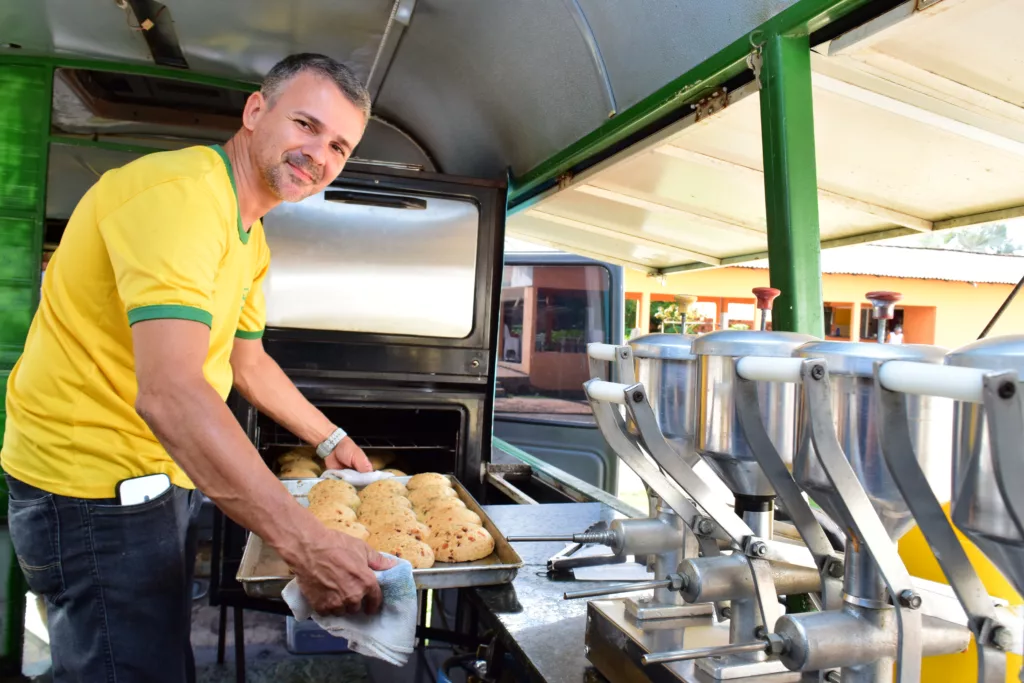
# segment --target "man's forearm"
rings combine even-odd
[[[265,353],[260,353],[252,363],[234,368],[235,376],[235,386],[242,395],[262,413],[266,414],[308,444],[317,445],[330,435],[336,427],[327,417],[307,400],[274,360]]]
[[[264,464],[228,408],[211,386],[200,377],[138,395],[136,409],[172,457],[204,494],[208,496],[233,520],[256,533],[279,552],[286,562],[293,563],[314,544],[315,525],[310,514],[298,504]]]

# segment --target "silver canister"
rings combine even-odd
[[[768,357],[790,357],[796,348],[816,339],[808,335],[784,332],[727,330],[707,334],[693,341],[691,348],[699,363],[697,449],[734,493],[746,496],[771,497],[775,492],[762,471],[744,436],[739,420],[734,391],[736,380],[734,359],[747,356]],[[757,388],[762,420],[772,443],[787,464],[792,462],[795,438],[796,385],[780,383],[759,382]]]
[[[880,444],[873,374],[874,364],[879,361],[896,360],[941,364],[948,350],[936,346],[922,345],[883,345],[871,343],[822,341],[803,345],[794,352],[794,357],[823,359],[827,362],[831,387],[831,409],[839,442],[845,455],[893,541],[903,536],[914,524],[913,517],[889,472]],[[905,395],[911,438],[916,456],[938,499],[944,503],[950,496],[949,475],[952,452],[952,402],[947,399],[927,396]],[[839,520],[833,504],[835,493],[819,461],[810,438],[810,409],[801,393],[799,400],[797,449],[794,461],[794,477],[808,495],[834,519]]]
[[[956,402],[954,412],[953,459],[952,475],[954,492],[951,509],[953,519],[958,528],[973,541],[1019,590],[1024,590],[1024,539],[1013,522],[1000,494],[990,448],[988,427],[982,404]],[[1024,335],[1007,335],[978,341],[953,351],[946,356],[946,365],[998,371],[1013,370],[1024,378]],[[1022,482],[1013,482],[1013,487],[1019,490]],[[1020,382],[1020,390],[1024,390],[1024,382]]]
[[[637,380],[645,386],[656,418],[661,431],[674,450],[692,466],[699,458],[696,451],[697,410],[696,406],[697,364],[690,347],[695,337],[678,334],[650,334],[631,341]]]

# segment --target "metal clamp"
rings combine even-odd
[[[633,436],[626,431],[622,415],[614,408],[612,404],[594,396],[592,389],[599,380],[591,380],[583,385],[591,406],[598,429],[616,454],[671,508],[685,520],[692,520],[702,516],[690,500],[677,489],[655,464],[646,455]],[[634,387],[624,387],[623,392],[633,391]],[[601,382],[601,386],[609,383]]]
[[[916,683],[920,680],[922,653],[922,619],[920,610],[914,608],[914,592],[911,578],[896,549],[840,446],[835,430],[832,411],[830,383],[826,362],[821,359],[804,360],[802,372],[803,388],[810,417],[811,437],[820,462],[841,503],[837,506],[845,524],[854,531],[875,562],[893,600],[898,625],[897,678],[898,683]]]
[[[631,384],[635,382],[635,374],[632,348],[628,345],[614,345],[599,343],[588,343],[587,349],[590,377],[597,378],[602,375],[603,363],[612,363],[612,372],[611,381],[620,383]]]
[[[769,381],[787,381],[792,378],[793,361],[798,359],[770,359],[778,362],[764,368],[752,364],[758,358],[742,358],[734,361],[737,377],[735,387],[735,394],[740,426],[755,458],[783,504],[811,554],[822,578],[822,586],[828,608],[835,608],[839,606],[842,582],[829,571],[838,559],[821,526],[804,498],[801,490],[794,480],[790,471],[770,439],[762,421],[756,383],[744,377],[745,372],[770,375]],[[800,367],[797,367],[796,379],[800,379]],[[779,371],[773,373],[772,366],[779,366]]]
[[[1024,461],[1021,457],[1021,436],[1024,432],[1024,408],[1019,389],[1019,378],[1016,372],[988,373],[983,379],[983,395],[993,462],[999,489],[1007,510],[1020,533],[1024,536],[1024,505],[1018,491],[1011,490],[1010,486],[1019,486],[1024,479]]]
[[[714,522],[716,527],[710,533],[731,542],[741,548],[745,539],[754,533],[742,520],[723,504],[712,490],[670,446],[659,428],[643,384],[636,384],[626,390],[626,410],[637,427],[640,439],[652,457],[668,476],[694,500]],[[695,517],[676,510],[686,520],[694,521]]]
[[[876,363],[874,384],[879,428],[879,439],[889,471],[901,494],[934,554],[945,576],[968,616],[968,626],[975,637],[978,657],[978,681],[985,683],[1000,683],[1005,680],[1006,664],[1005,653],[992,641],[991,633],[999,628],[994,607],[981,581],[970,562],[919,464],[911,438],[905,396],[882,387],[877,373],[883,363]]]

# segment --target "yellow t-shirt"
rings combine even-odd
[[[211,327],[210,345],[204,368],[205,378],[225,400],[234,382],[229,360],[235,337],[260,338],[265,324],[265,307],[261,286],[271,257],[259,220],[246,232],[242,225],[230,162],[220,147],[193,147],[177,151],[154,153],[104,174],[77,205],[44,277],[40,304],[31,325],[24,352],[9,376],[6,401],[7,421],[0,465],[15,478],[52,493],[83,498],[110,498],[119,480],[154,473],[167,473],[176,486],[194,487],[134,410],[137,388],[130,325],[144,320],[174,318],[199,321]]]

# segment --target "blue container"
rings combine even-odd
[[[347,639],[333,636],[310,619],[299,622],[293,616],[286,616],[286,649],[293,654],[331,654],[349,652]]]

